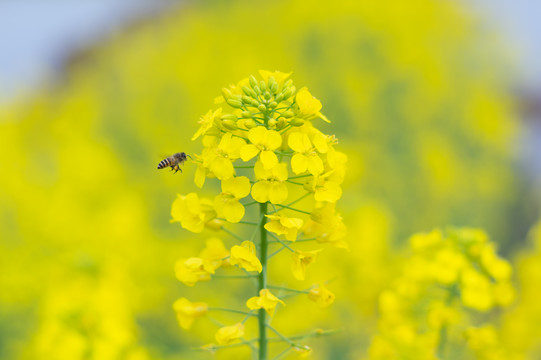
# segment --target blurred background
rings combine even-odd
[[[262,69],[292,72],[296,87],[307,86],[323,103],[323,112],[333,123],[320,127],[325,133],[336,134],[349,160],[343,198],[338,206],[349,229],[350,253],[330,249],[307,282],[308,286],[320,276],[335,277],[336,304],[325,312],[310,307],[305,322],[291,321],[304,304],[288,306],[289,313],[276,323],[293,334],[316,326],[345,329],[339,336],[313,341],[314,359],[363,359],[376,325],[376,298],[394,277],[392,261],[402,258],[409,235],[446,225],[482,227],[517,268],[516,283],[524,292],[502,325],[502,331],[523,330],[508,345],[535,360],[541,351],[540,310],[534,308],[541,271],[533,260],[541,253],[530,233],[539,215],[541,172],[541,50],[539,42],[541,5],[534,1],[462,1],[422,0],[377,2],[335,1],[331,3],[307,1],[96,1],[0,2],[0,359],[208,359],[214,356],[189,349],[212,341],[213,324],[197,324],[192,332],[180,331],[171,304],[181,295],[195,301],[216,298],[216,304],[235,302],[242,285],[231,284],[220,293],[208,283],[188,289],[174,278],[173,266],[177,258],[197,255],[209,234],[194,235],[169,222],[171,203],[178,194],[197,190],[193,183],[194,167],[187,163],[183,174],[174,175],[154,170],[164,155],[180,151],[198,153],[201,145],[190,141],[200,116],[210,109],[220,89]],[[239,358],[239,353],[223,351],[217,358]],[[212,196],[217,189],[206,187],[203,191]]]

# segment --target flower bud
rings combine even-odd
[[[235,130],[236,128],[237,130],[236,121],[231,120],[227,119],[222,121],[222,125],[226,128],[230,130]]]
[[[273,94],[276,94],[278,90],[278,84],[275,79],[274,77],[270,76],[268,81],[269,87],[269,88]]]
[[[258,106],[258,110],[262,112],[265,112],[266,110],[266,106],[263,104],[261,104]]]
[[[290,88],[291,92],[292,95],[296,93],[296,87],[295,86],[291,86]]]
[[[254,92],[258,95],[260,95],[261,94],[261,90],[260,90],[259,86],[255,85],[253,88]]]
[[[264,98],[268,100],[272,97],[271,96],[270,92],[266,91],[264,94]]]
[[[243,86],[242,89],[245,94],[250,97],[255,97],[257,96],[253,90],[247,86]]]
[[[251,118],[252,116],[251,112],[247,111],[243,111],[242,113],[242,117],[245,118]]]
[[[292,79],[289,79],[285,82],[284,87],[285,88],[290,87],[293,83]]]
[[[252,99],[251,103],[254,107],[258,107],[259,105],[259,101],[255,99]]]
[[[286,120],[282,118],[281,118],[277,121],[276,126],[277,130],[280,130],[284,128],[287,124]]]
[[[276,108],[278,104],[276,101],[272,101],[269,105],[270,108]]]
[[[250,75],[249,80],[250,85],[254,90],[257,85],[257,81],[256,78],[252,75]]]
[[[233,114],[225,114],[221,116],[221,120],[230,120],[235,121],[237,120],[237,116]]]
[[[269,119],[267,124],[271,127],[275,127],[277,123],[277,120],[273,118]]]
[[[302,126],[304,123],[305,122],[301,119],[297,118],[293,118],[290,120],[290,124],[293,126],[297,126],[295,127]]]
[[[292,95],[292,91],[290,87],[289,87],[285,89],[281,94],[285,100],[289,99]]]
[[[282,112],[282,116],[286,118],[290,118],[294,116],[294,113],[291,111],[290,110]]]
[[[233,99],[227,99],[226,102],[232,107],[237,108],[241,108],[243,105],[241,101]]]
[[[244,121],[244,125],[247,129],[251,129],[257,126],[256,122],[252,119],[248,119]]]
[[[242,97],[242,102],[246,104],[251,104],[252,98],[245,95],[243,96]]]
[[[228,99],[232,97],[232,94],[230,90],[226,88],[222,88],[222,94],[223,98],[227,101]]]
[[[284,100],[284,98],[283,93],[278,94],[275,98],[275,101],[279,103],[283,100]]]
[[[261,80],[259,84],[259,86],[262,92],[265,92],[267,89],[266,83],[262,80]]]

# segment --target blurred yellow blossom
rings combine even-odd
[[[183,329],[189,329],[193,323],[196,318],[203,316],[207,313],[208,307],[206,303],[200,302],[191,302],[185,298],[181,298],[174,302],[173,307],[177,315],[178,322]]]
[[[252,310],[259,309],[263,308],[270,316],[273,316],[276,307],[279,302],[284,306],[286,306],[284,302],[272,294],[270,290],[266,289],[262,289],[259,293],[259,296],[253,297],[249,299],[246,303],[247,307]]]
[[[226,326],[219,329],[215,335],[216,341],[221,345],[227,345],[232,343],[240,339],[244,334],[244,325],[240,323],[230,326]]]
[[[306,273],[306,268],[316,260],[317,254],[322,250],[320,249],[316,250],[310,251],[304,251],[296,250],[292,255],[293,262],[292,263],[292,272],[295,278],[299,280],[304,280]]]
[[[323,284],[319,284],[319,285],[310,289],[308,294],[308,298],[313,301],[317,303],[322,309],[329,306],[333,303],[335,299],[335,295]]]
[[[200,258],[196,257],[185,259],[180,259],[176,262],[175,267],[175,272],[177,279],[183,283],[188,286],[193,286],[199,281],[210,281],[210,275],[214,273],[216,268],[216,264],[211,261],[206,261]]]

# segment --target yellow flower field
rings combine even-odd
[[[532,196],[516,166],[515,143],[521,130],[504,61],[505,48],[477,29],[480,22],[457,3],[432,0],[375,2],[235,1],[187,1],[101,42],[65,66],[61,79],[0,107],[0,359],[94,360],[261,359],[535,359],[541,358],[541,311],[536,301],[541,294],[541,230],[527,218],[516,220],[527,212],[524,197]],[[157,164],[173,154],[185,152],[184,160],[156,169]]]

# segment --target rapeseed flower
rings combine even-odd
[[[285,306],[284,302],[275,296],[267,289],[263,289],[259,291],[259,296],[251,297],[246,303],[246,305],[249,309],[254,310],[263,308],[271,316],[273,316],[276,307],[278,303],[280,303]]]
[[[185,298],[180,298],[174,303],[173,307],[176,313],[178,322],[183,329],[189,329],[192,325],[196,318],[203,316],[208,312],[208,304],[201,302],[191,302]]]
[[[226,326],[219,329],[215,335],[216,341],[221,345],[227,345],[232,343],[240,339],[244,334],[244,325],[240,323],[230,326]]]
[[[260,261],[257,257],[255,251],[255,245],[250,241],[244,241],[240,246],[236,245],[231,248],[231,256],[229,261],[231,265],[237,265],[247,271],[253,271],[262,272],[262,265]]]
[[[233,177],[222,181],[221,185],[222,189],[222,193],[215,198],[215,209],[218,215],[218,216],[225,217],[226,220],[232,223],[237,223],[244,217],[245,211],[244,206],[238,201],[248,195],[249,195],[251,188],[249,179],[243,175],[239,177]]]
[[[266,215],[266,217],[272,221],[265,223],[265,229],[278,235],[285,235],[286,239],[290,241],[295,241],[297,237],[297,234],[303,225],[303,220],[299,218],[289,217],[282,215]]]

